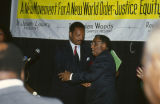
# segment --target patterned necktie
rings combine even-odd
[[[74,51],[74,58],[76,63],[79,63],[79,57],[77,51],[77,46],[75,46]]]
[[[74,55],[78,54],[77,53],[77,46],[75,46],[74,51]]]

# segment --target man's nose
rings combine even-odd
[[[91,45],[92,51],[94,47],[94,46],[92,43]]]
[[[84,36],[82,34],[79,38],[79,40],[84,40]]]

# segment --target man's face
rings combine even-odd
[[[83,28],[77,27],[76,27],[73,32],[71,32],[69,33],[69,37],[73,44],[74,43],[76,45],[81,45],[81,44],[84,39],[85,34],[85,30]]]
[[[96,37],[95,39],[94,37],[94,41],[93,39],[91,46],[92,50],[92,54],[95,56],[97,56],[105,50],[106,50],[107,46],[106,48],[105,42],[104,44],[100,39]]]

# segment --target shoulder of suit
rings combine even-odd
[[[25,97],[24,99],[27,99],[31,101],[32,103],[37,104],[63,104],[61,100],[60,102],[60,100],[56,98],[52,98],[40,96],[34,96],[30,94],[30,95]],[[25,103],[24,102],[24,104],[25,104]]]
[[[58,44],[56,45],[56,49],[57,51],[62,50],[63,50],[67,49],[71,47],[69,42],[67,41],[63,42],[62,44]]]
[[[89,51],[91,54],[91,48],[90,44],[85,44],[87,43],[81,45],[81,49],[88,53]]]
[[[103,51],[100,55],[95,58],[98,59],[104,59],[102,58],[107,59],[112,59],[112,56],[108,50],[104,50],[106,51]]]
[[[6,88],[2,90],[1,89],[0,97],[1,95],[0,99],[2,99],[6,98],[7,95],[9,99],[10,97],[11,99],[10,98],[11,102],[13,99],[16,103],[17,101],[17,104],[23,103],[24,104],[31,104],[29,103],[38,104],[63,104],[61,101],[55,98],[51,98],[43,97],[34,96],[27,91],[23,86],[16,86],[12,87]]]

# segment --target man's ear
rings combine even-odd
[[[72,32],[69,32],[69,37],[72,37]]]
[[[24,82],[24,69],[22,69],[20,77],[22,81],[23,80]]]

